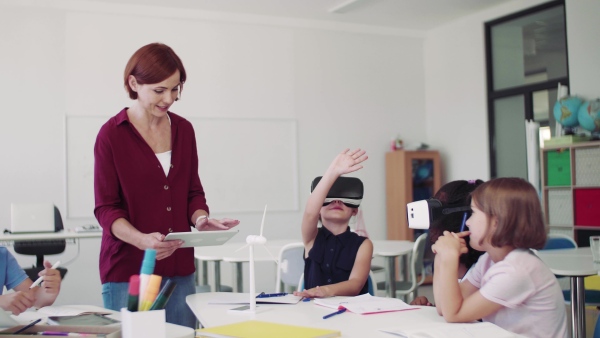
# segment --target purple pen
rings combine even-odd
[[[467,212],[464,212],[461,226],[460,231],[461,232],[465,231],[464,230],[467,218]]]

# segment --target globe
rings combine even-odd
[[[600,131],[600,99],[596,99],[598,100],[584,102],[580,107],[578,114],[579,125],[580,124],[582,128],[591,132]]]
[[[595,99],[597,100],[583,102],[580,107],[578,113],[578,120],[581,127],[586,130],[592,133],[592,137],[597,140],[600,135],[600,99]]]
[[[560,124],[568,129],[570,129],[579,125],[578,116],[578,112],[582,102],[582,101],[579,97],[569,96],[558,100],[554,106],[553,113],[555,118]]]

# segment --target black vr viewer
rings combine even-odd
[[[355,177],[338,177],[330,189],[324,201],[323,206],[326,206],[335,200],[339,200],[347,206],[353,208],[358,208],[363,198],[364,188],[362,181]],[[312,181],[311,188],[311,193],[320,181],[323,176],[318,176]]]
[[[433,221],[444,215],[445,215],[457,212],[471,211],[471,207],[463,205],[450,205],[442,206],[442,203],[436,199],[428,199],[409,203],[407,205],[407,215],[409,228],[416,229],[429,229]]]

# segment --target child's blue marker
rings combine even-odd
[[[464,212],[463,217],[462,223],[461,225],[460,232],[463,232],[464,230],[467,218],[467,212]]]

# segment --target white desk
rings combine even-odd
[[[589,247],[580,247],[582,248],[570,249],[542,250],[536,252],[539,258],[547,265],[554,274],[558,275],[569,276],[571,281],[571,304],[572,326],[572,338],[586,337],[585,312],[585,298],[584,277],[598,274],[600,266],[593,264],[592,255]]]
[[[220,246],[200,247],[195,247],[195,259],[202,261],[204,273],[203,280],[206,285],[207,281],[206,272],[207,265],[204,263],[210,261],[214,262],[215,286],[215,291],[220,291],[220,262],[223,261],[235,264],[235,279],[234,292],[242,292],[243,288],[243,275],[242,271],[243,263],[248,262],[248,248],[235,252],[245,244],[243,243],[226,243]],[[405,271],[406,269],[409,255],[412,251],[415,242],[399,240],[373,240],[374,248],[373,255],[383,257],[386,261],[386,278],[390,287],[387,289],[388,295],[395,295],[395,284],[389,281],[395,281],[396,275],[396,257],[405,256]],[[255,262],[274,261],[277,257],[280,250],[285,245],[301,241],[300,239],[282,239],[268,241],[266,245],[268,252],[262,245],[255,246],[255,253],[254,251]]]
[[[179,325],[168,323],[166,323],[166,338],[195,338],[195,330],[191,328]],[[42,318],[46,318],[46,315],[41,315],[36,311],[26,311],[17,316],[12,315],[13,318],[19,323],[23,325],[28,323],[35,319]],[[121,312],[116,311],[104,309],[103,310],[112,312],[107,317],[113,318],[121,321]],[[89,308],[94,310],[98,309],[102,309],[103,308],[92,306]],[[114,325],[121,325],[119,324],[111,324]]]
[[[403,240],[373,240],[374,250],[373,255],[382,257],[386,260],[386,264],[385,268],[387,273],[386,280],[387,289],[386,292],[388,297],[396,297],[396,257],[404,256],[403,263],[403,275],[405,280],[408,280],[409,264],[410,253],[412,252],[414,246],[414,242]]]
[[[332,309],[315,305],[311,302],[300,302],[296,304],[258,304],[259,312],[255,314],[245,313],[229,313],[229,309],[239,306],[230,304],[209,304],[210,299],[220,299],[227,296],[227,293],[200,293],[186,297],[186,301],[204,328],[230,324],[253,319],[285,324],[337,330],[341,331],[343,337],[394,338],[391,334],[383,333],[378,329],[407,326],[413,327],[418,326],[426,327],[436,325],[443,325],[450,328],[457,324],[446,323],[443,317],[439,316],[434,307],[422,307],[416,310],[383,313],[367,315],[360,315],[347,312],[324,320],[323,316],[333,312]],[[487,337],[498,337],[497,333],[500,329],[495,326]],[[513,337],[512,333],[504,336]]]
[[[102,237],[102,232],[86,232],[64,231],[59,232],[43,233],[19,234],[0,234],[0,242],[9,242],[25,240],[49,240],[72,239],[97,238]]]

